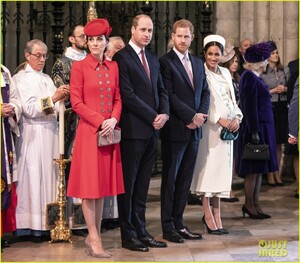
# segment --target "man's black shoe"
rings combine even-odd
[[[122,247],[133,251],[148,252],[149,250],[150,249],[146,246],[140,241],[136,238],[132,238],[125,241],[122,241]]]
[[[11,247],[9,241],[5,240],[6,239],[1,238],[1,249],[2,249],[6,248]]]
[[[50,236],[46,235],[48,236],[41,235],[43,236],[33,236],[32,240],[30,241],[34,243],[39,243],[46,242],[50,241]]]
[[[179,235],[183,237],[185,239],[194,240],[198,240],[202,239],[202,235],[199,233],[194,233],[190,231],[187,227],[186,227],[182,229],[177,231]]]
[[[176,230],[172,230],[168,232],[164,232],[163,234],[163,238],[171,242],[178,243],[184,243],[184,240],[182,236],[178,234]]]
[[[155,240],[153,237],[149,236],[147,237],[146,237],[139,239],[144,245],[148,247],[163,248],[167,247],[167,244],[164,242]]]
[[[37,236],[31,235],[23,235],[25,236],[20,236],[20,240],[25,241],[29,241],[35,243],[40,243],[48,241],[50,241],[50,236],[46,235]]]

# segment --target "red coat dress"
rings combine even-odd
[[[70,89],[70,97],[73,110],[79,115],[80,119],[76,132],[67,192],[68,196],[83,198],[92,198],[92,199],[124,193],[124,189],[122,168],[120,150],[119,144],[102,147],[97,147],[97,133],[101,125],[104,120],[113,117],[119,122],[122,108],[119,85],[119,76],[117,63],[115,62],[104,60],[101,65],[90,53],[84,60],[73,63],[71,72]]]

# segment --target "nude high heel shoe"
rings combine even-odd
[[[97,245],[101,246],[100,241],[101,240],[91,240],[88,235],[85,240],[85,244],[89,247],[86,250],[87,255],[89,255],[96,258],[109,258],[113,255],[109,253],[108,252],[103,250],[104,251],[100,253],[96,253],[93,249],[91,245],[91,244],[96,245]]]
[[[109,253],[105,251],[102,252],[98,254],[94,252],[92,248],[91,247],[87,248],[86,252],[88,253],[86,254],[96,258],[111,258],[112,255]]]

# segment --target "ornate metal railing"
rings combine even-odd
[[[47,64],[45,71],[50,72],[54,59],[62,53],[64,48],[68,45],[67,33],[71,25],[79,23],[84,25],[87,21],[87,14],[89,3],[85,1],[80,2],[78,1],[65,2],[61,1],[31,1],[27,2],[19,1],[14,2],[10,1],[2,1],[1,5],[2,39],[2,63],[6,65],[12,72],[24,60],[23,51],[26,42],[34,38],[38,38],[44,41],[52,54]],[[171,27],[173,22],[181,18],[189,19],[195,25],[195,38],[191,48],[195,55],[200,55],[202,52],[202,39],[208,34],[213,33],[212,21],[214,6],[215,2],[201,1],[148,1],[144,2],[136,1],[132,2],[122,1],[118,2],[112,1],[98,1],[94,3],[99,17],[106,17],[109,21],[113,29],[112,34],[122,36],[127,43],[130,37],[130,33],[131,21],[134,16],[140,13],[145,13],[152,17],[154,24],[154,33],[150,48],[159,56],[163,55],[167,49],[167,44],[171,34]]]

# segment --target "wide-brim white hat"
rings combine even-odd
[[[234,46],[230,45],[231,46],[227,46],[224,51],[220,61],[221,63],[225,63],[233,58],[235,54]]]
[[[214,34],[215,35],[209,35],[204,38],[203,43],[204,48],[208,43],[212,42],[216,42],[220,43],[223,47],[223,49],[224,49],[226,41],[225,40],[222,36]]]

